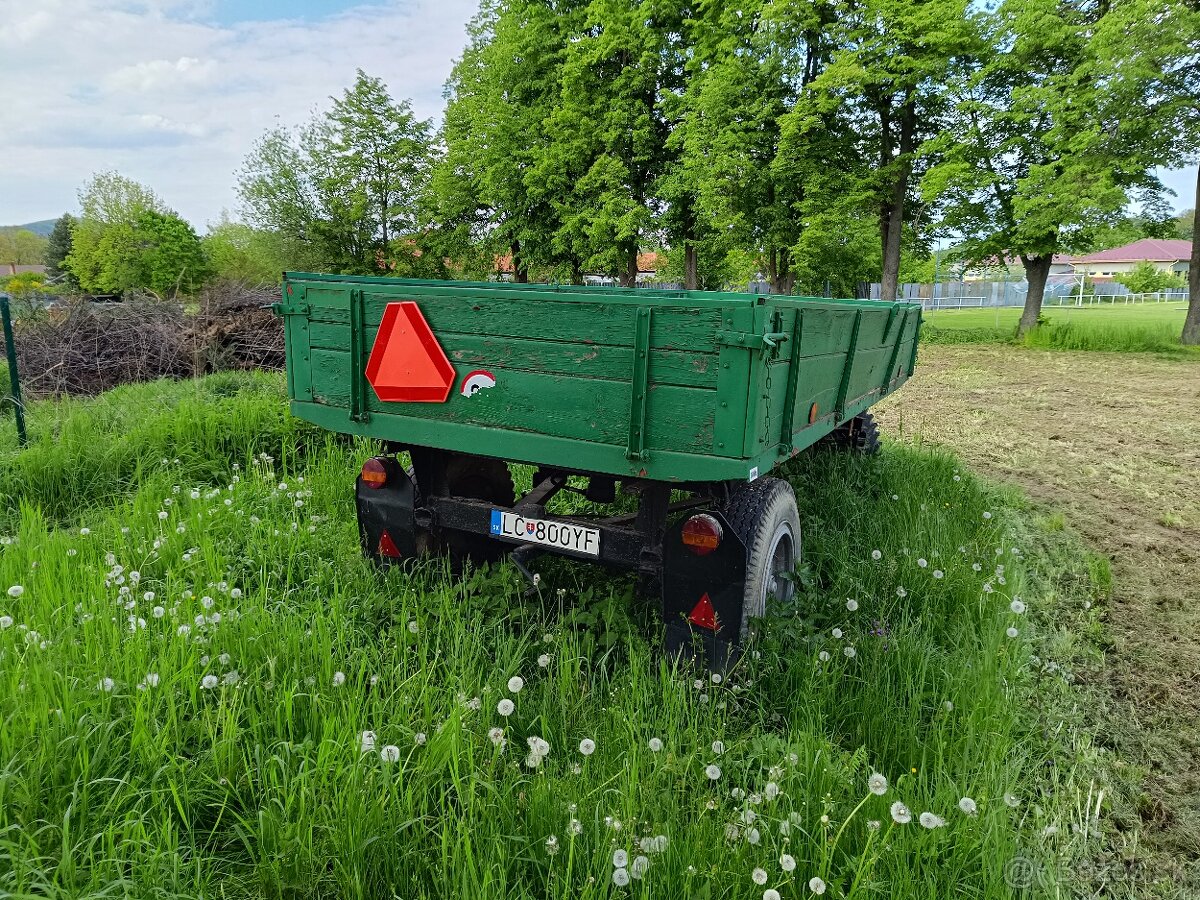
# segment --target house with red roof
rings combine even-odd
[[[1183,239],[1157,239],[1145,238],[1123,246],[1101,251],[1076,258],[1074,264],[1075,272],[1089,277],[1094,281],[1112,280],[1115,276],[1130,272],[1139,264],[1148,262],[1163,270],[1187,276],[1192,247],[1191,242]]]

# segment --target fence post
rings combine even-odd
[[[24,447],[28,441],[25,423],[23,403],[21,397],[16,351],[12,324],[9,295],[0,293],[0,319],[2,323],[5,344],[7,364],[19,446]]]

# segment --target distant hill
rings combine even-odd
[[[47,219],[20,225],[10,226],[3,226],[0,230],[29,230],[41,236],[49,236],[55,224],[56,219]]]

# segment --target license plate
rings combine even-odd
[[[494,536],[530,543],[542,544],[582,555],[599,557],[600,531],[596,529],[561,521],[526,518],[518,514],[494,509],[491,513],[490,533]]]

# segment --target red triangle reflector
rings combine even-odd
[[[387,530],[383,531],[378,544],[378,555],[394,558],[400,558],[402,555]]]
[[[708,594],[704,593],[687,618],[694,625],[716,632],[719,628],[715,611]]]

